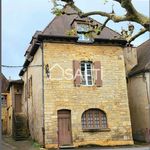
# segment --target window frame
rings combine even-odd
[[[99,109],[97,109],[91,108],[93,109],[89,109],[85,111],[84,111],[81,117],[82,130],[85,131],[110,131],[109,127],[108,129],[108,124],[107,117],[106,113]],[[97,126],[95,123],[95,115],[97,111],[99,114],[98,116],[99,120],[99,127],[95,127]],[[106,123],[105,127],[102,127],[102,115],[105,115]],[[93,127],[89,127],[89,118],[88,117],[89,112],[93,113],[92,114],[92,119],[90,118],[90,122],[91,120],[93,121],[90,125],[90,126],[94,126]]]
[[[7,95],[1,95],[1,103],[2,107],[7,107]]]
[[[93,42],[93,39],[87,36],[86,36],[86,31],[87,33],[90,29],[90,26],[88,24],[84,23],[77,23],[77,28],[76,26],[77,32],[78,38],[78,42],[82,42],[91,43]],[[85,32],[85,33],[78,33],[79,32]]]
[[[93,62],[89,61],[81,61],[80,64],[81,76],[82,74],[81,80],[81,85],[84,86],[93,86],[94,84],[94,77],[93,79],[94,75],[93,77],[93,70],[92,72],[93,68]],[[90,64],[90,69],[89,70],[91,71],[91,75],[88,74],[88,69],[87,65]],[[82,72],[83,72],[82,69],[82,64],[84,64],[84,70],[85,68],[84,73],[83,75]],[[88,77],[91,77],[91,84],[89,84],[90,79],[89,81]],[[83,79],[86,79],[85,80],[85,84],[83,84]],[[83,77],[84,75],[84,78]]]
[[[32,91],[33,93],[32,88],[32,83],[33,85],[32,79],[32,75],[31,75],[27,82],[26,87],[27,85],[27,90],[26,88],[27,92],[27,98],[31,98],[32,96]]]

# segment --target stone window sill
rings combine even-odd
[[[93,129],[83,129],[83,132],[107,132],[112,131],[108,128],[103,129],[101,128],[97,129],[91,128]]]

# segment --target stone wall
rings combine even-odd
[[[40,48],[35,55],[33,60],[30,64],[26,72],[25,73],[22,78],[24,81],[23,100],[22,105],[22,109],[24,113],[27,116],[28,120],[30,133],[32,137],[33,140],[37,141],[41,144],[43,144],[43,137],[42,133],[43,121],[43,113],[42,94],[42,57],[42,53]],[[32,95],[29,97],[27,93],[29,92],[27,86],[29,84],[29,80],[32,76],[32,86],[31,91],[32,89]]]
[[[73,60],[77,60],[80,61],[84,60],[97,61],[101,61],[102,69],[102,79],[103,85],[102,87],[90,86],[85,86],[75,87],[73,81],[74,80],[67,80],[64,78],[61,80],[54,80],[47,78],[47,74],[45,72],[44,79],[44,86],[45,108],[45,126],[46,134],[45,138],[46,142],[46,147],[56,147],[58,142],[57,131],[57,110],[63,109],[67,109],[71,110],[72,136],[74,146],[90,144],[107,145],[120,145],[133,144],[131,130],[130,116],[129,109],[127,93],[126,81],[125,74],[125,70],[122,47],[116,46],[96,46],[75,44],[44,43],[44,61],[45,65],[49,65],[50,68],[56,66],[50,72],[50,76],[56,76],[60,77],[61,69],[57,66],[60,66],[64,69],[71,69],[73,73],[72,66]],[[81,117],[83,112],[90,108],[98,108],[106,112],[108,121],[108,127],[111,131],[103,132],[83,132],[81,124]]]
[[[133,131],[133,138],[136,140],[141,141],[145,141],[150,142],[150,132],[149,134],[150,128],[150,116],[148,102],[148,98],[150,98],[149,91],[149,81],[150,83],[149,73],[144,74],[138,75],[128,79],[128,90],[130,109],[131,115],[131,119]]]
[[[13,118],[12,113],[12,100],[11,95],[9,92],[7,95],[7,133],[8,135],[12,135],[12,116]]]

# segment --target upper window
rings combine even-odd
[[[98,109],[90,109],[86,111],[85,111],[82,116],[82,128],[85,129],[106,129],[108,127],[107,124],[107,119],[106,114],[102,111]]]
[[[74,75],[73,77],[75,86],[80,86],[82,85],[87,86],[91,86],[96,85],[94,86],[100,87],[102,86],[101,73],[101,65],[100,61],[90,62],[92,61],[80,61],[74,60],[73,63],[73,71]]]
[[[6,95],[2,95],[1,98],[1,100],[2,106],[6,106],[7,104],[7,96]]]
[[[84,85],[90,85],[88,86],[93,85],[92,72],[92,62],[90,62],[82,61],[81,64],[81,70],[82,76],[81,80],[82,80],[81,84]]]
[[[81,42],[92,42],[92,39],[88,36],[87,32],[88,34],[89,29],[89,25],[85,24],[79,24],[78,23],[77,28],[78,38],[79,36],[78,41]]]

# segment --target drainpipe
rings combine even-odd
[[[29,130],[29,115],[28,102],[28,96],[29,92],[28,87],[29,86],[28,83],[28,67],[27,70],[26,73],[27,71],[26,78],[26,82],[27,80],[26,84],[26,88],[25,86],[27,92],[25,93],[26,95],[27,100],[26,98],[27,104],[27,125]]]
[[[2,114],[1,111],[2,113],[2,109],[1,105],[2,107],[1,102],[1,91],[2,83],[0,80],[0,149],[2,149],[1,145],[2,147],[2,129],[1,131],[2,127],[2,121],[1,120],[2,118]],[[0,75],[2,71],[1,60],[2,60],[1,57],[1,53],[2,55],[1,50],[1,41],[0,44]],[[0,8],[1,8],[1,2],[0,4]],[[1,10],[3,9],[0,9],[0,12],[1,14]],[[1,23],[1,18],[0,20],[0,25]],[[1,32],[1,27],[0,29],[0,34]],[[0,35],[0,40],[1,38],[1,33]]]
[[[43,125],[42,129],[43,135],[43,148],[45,148],[45,112],[44,114],[45,110],[45,106],[44,95],[44,58],[43,45],[43,41],[41,44],[42,60],[42,97],[43,111]]]

